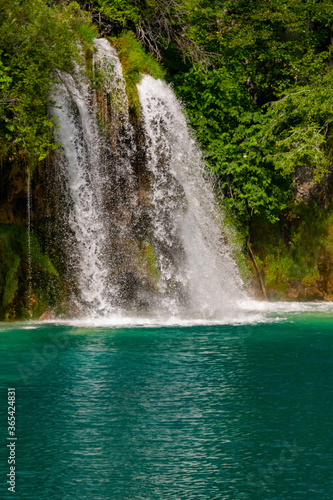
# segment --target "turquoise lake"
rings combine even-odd
[[[280,319],[244,325],[133,326],[87,326],[72,323],[56,324],[40,323],[0,324],[1,403],[0,408],[0,497],[33,500],[89,499],[94,500],[191,500],[217,499],[324,500],[333,498],[333,315],[328,313],[286,313]],[[7,491],[8,456],[7,439],[7,387],[16,387],[16,494]]]

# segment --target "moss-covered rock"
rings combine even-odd
[[[333,206],[324,208],[315,204],[307,205],[303,201],[292,209],[279,224],[271,225],[262,220],[257,220],[252,229],[252,243],[256,259],[263,275],[268,298],[272,300],[312,301],[333,299]],[[252,269],[253,281],[256,281],[256,273],[250,261],[248,267]]]
[[[7,320],[39,316],[51,302],[55,302],[55,294],[59,293],[60,284],[59,275],[49,258],[42,252],[36,235],[29,233],[28,228],[6,224],[0,224],[0,318]]]

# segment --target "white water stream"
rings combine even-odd
[[[216,206],[211,186],[204,178],[203,159],[190,133],[180,104],[171,88],[162,81],[145,75],[138,87],[142,109],[142,115],[147,138],[148,168],[154,173],[154,217],[153,224],[155,241],[171,249],[169,255],[173,255],[173,247],[177,237],[184,250],[182,266],[175,266],[171,258],[164,254],[159,255],[159,265],[162,270],[160,286],[166,287],[173,276],[188,289],[190,296],[190,308],[204,316],[222,315],[242,297],[241,289],[242,283],[228,245],[224,243],[221,231],[221,221]]]
[[[69,260],[74,257],[73,266],[78,267],[72,271],[77,273],[80,296],[78,300],[89,309],[89,313],[110,311],[109,294],[107,279],[108,273],[103,261],[103,248],[105,240],[106,230],[104,212],[99,202],[100,198],[101,181],[99,173],[100,157],[100,138],[94,112],[90,105],[90,94],[88,85],[84,81],[77,84],[72,76],[67,74],[61,74],[62,82],[56,86],[53,96],[56,106],[52,110],[53,114],[58,117],[58,128],[55,134],[55,140],[62,144],[61,150],[58,156],[58,164],[62,174],[66,180],[66,187],[68,191],[69,215],[69,224],[74,234],[76,247],[73,255],[68,255]]]
[[[133,247],[131,256],[149,236],[158,269],[158,283],[150,292],[152,308],[166,315],[183,315],[201,318],[222,318],[236,308],[236,303],[243,298],[242,283],[230,249],[221,232],[221,219],[216,207],[211,187],[204,177],[202,157],[189,131],[181,106],[171,88],[161,81],[145,75],[138,87],[141,106],[141,125],[143,129],[145,145],[145,169],[150,179],[150,192],[143,209],[138,200],[138,189],[132,166],[136,162],[137,148],[134,139],[134,130],[129,119],[129,107],[121,65],[115,51],[105,39],[95,40],[94,68],[102,74],[104,96],[102,102],[97,103],[98,98],[87,82],[82,68],[77,67],[74,75],[63,74],[53,93],[54,105],[51,112],[58,117],[58,128],[55,135],[56,141],[62,144],[57,159],[63,182],[67,208],[67,221],[74,239],[68,259],[72,264],[78,287],[77,303],[83,314],[109,316],[115,313],[117,300],[121,294],[121,280],[116,277],[125,272],[123,261],[112,256],[107,258],[109,242],[118,238],[122,242],[118,248]],[[122,214],[123,222],[115,215],[118,207],[106,210],[105,193],[111,196],[116,190],[120,206],[125,202]],[[142,235],[132,228],[137,222],[131,211],[144,211],[145,229]],[[110,123],[111,137],[103,134],[97,119],[102,115],[105,123]],[[147,289],[147,279],[141,286],[139,273],[132,280],[135,289]],[[106,154],[115,140],[112,134],[117,134],[116,153]],[[123,182],[127,182],[126,190],[120,192]],[[130,282],[127,277],[127,295]],[[141,297],[148,295],[142,292]]]

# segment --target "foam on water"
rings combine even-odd
[[[318,315],[330,317],[333,313],[333,302],[320,303],[272,302],[248,300],[244,300],[236,304],[237,313],[231,311],[223,317],[213,318],[209,318],[191,315],[162,315],[164,314],[131,315],[127,312],[123,311],[119,311],[111,315],[100,317],[93,317],[89,316],[72,319],[65,319],[49,320],[32,324],[39,324],[43,323],[50,324],[66,325],[85,328],[113,328],[152,327],[172,327],[176,326],[183,327],[225,325],[243,326],[254,325],[261,323],[274,323],[284,321],[292,322],[301,316]]]

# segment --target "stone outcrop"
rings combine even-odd
[[[313,180],[313,168],[309,166],[301,166],[294,169],[293,178],[295,201],[299,202],[303,201],[307,204],[312,203],[316,203],[323,208],[327,208],[333,201],[333,165],[330,165],[326,174],[325,173],[319,183]]]

